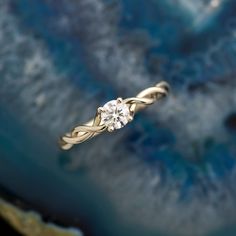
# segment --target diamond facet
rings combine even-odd
[[[129,121],[131,116],[130,111],[128,105],[123,102],[121,98],[116,99],[118,100],[113,100],[108,102],[100,109],[101,113],[101,124],[105,124],[108,128],[108,131],[112,131],[116,129],[119,129],[126,125]]]

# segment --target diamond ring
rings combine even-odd
[[[107,131],[112,132],[123,127],[127,124],[133,120],[135,114],[140,110],[152,104],[156,101],[168,95],[169,91],[169,86],[167,82],[162,81],[154,86],[146,89],[140,92],[136,97],[126,98],[127,99],[117,98],[116,100],[112,100],[108,102],[103,106],[98,108],[95,117],[91,120],[83,125],[75,127],[71,132],[64,135],[60,140],[60,144],[61,148],[65,150],[69,150],[73,145],[78,144],[90,139],[103,132],[107,130]]]

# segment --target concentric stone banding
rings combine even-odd
[[[116,129],[119,129],[123,127],[129,122],[131,118],[131,114],[129,108],[129,106],[123,102],[124,101],[120,98],[116,100],[112,100],[108,102],[102,107],[100,109],[101,113],[101,124],[107,125],[108,131],[112,131]]]

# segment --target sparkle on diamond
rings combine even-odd
[[[129,121],[130,113],[128,105],[126,104],[121,100],[113,100],[108,102],[102,107],[101,118],[101,123],[106,125],[106,126],[112,130],[117,129],[119,129],[126,125]]]

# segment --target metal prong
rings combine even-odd
[[[98,107],[97,112],[100,114],[104,111],[103,107]]]
[[[128,118],[128,120],[130,123],[133,119],[133,116],[131,114]]]
[[[117,97],[117,102],[120,103],[122,103],[123,100],[120,96],[118,99]]]
[[[115,130],[113,126],[109,126],[107,130],[109,131],[107,132],[113,132]]]

